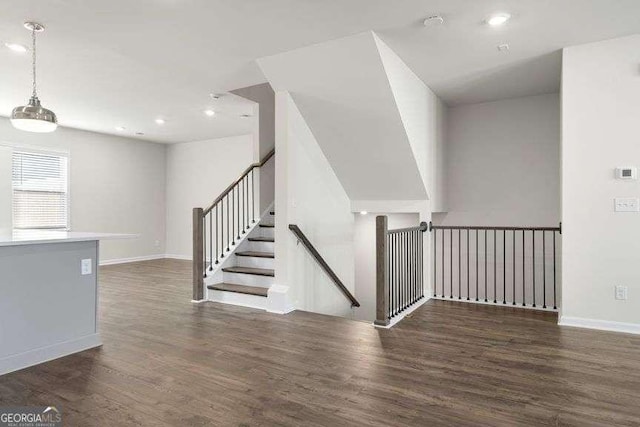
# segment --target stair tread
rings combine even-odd
[[[208,289],[222,291],[232,292],[258,296],[267,297],[268,292],[268,288],[263,287],[251,286],[230,283],[226,283],[218,283],[211,285],[207,285]]]
[[[238,256],[247,257],[270,258],[274,258],[274,253],[272,252],[247,251],[242,251],[240,252],[236,252],[237,257]]]
[[[229,267],[221,269],[224,272],[233,273],[248,274],[265,276],[269,276],[274,277],[274,269],[268,269],[249,267],[233,266],[235,267]]]
[[[259,224],[259,227],[266,228],[273,228],[276,226],[273,224]]]
[[[273,242],[275,241],[273,237],[251,237],[247,239],[250,241],[259,242]]]

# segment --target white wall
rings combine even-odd
[[[174,257],[192,259],[192,208],[197,207],[205,208],[235,180],[254,160],[254,139],[252,135],[246,135],[203,141],[168,145],[166,159],[166,194],[167,199],[166,220],[166,253]]]
[[[277,92],[276,97],[276,148],[277,152],[276,162],[276,229],[275,234],[276,284],[287,287],[290,300],[295,308],[320,313],[344,316],[351,316],[350,303],[337,288],[302,245],[297,245],[297,240],[288,228],[288,224],[297,224],[346,286],[354,293],[354,256],[353,245],[354,219],[350,209],[350,200],[293,100],[288,92]]]
[[[12,163],[12,148],[7,146],[0,146],[0,229],[0,233],[11,231],[12,227],[12,171],[10,166]]]
[[[356,311],[355,316],[358,320],[374,321],[376,317],[376,215],[388,215],[388,229],[393,229],[417,226],[420,222],[418,213],[370,213],[366,215],[356,214],[355,219],[354,244],[355,262],[355,295],[361,305]],[[427,245],[428,239],[423,243]]]
[[[433,210],[438,212],[446,210],[445,173],[446,168],[445,159],[445,136],[447,107],[413,72],[402,60],[399,56],[375,35],[373,35],[395,100],[395,102],[422,178],[426,188]]]
[[[140,234],[139,238],[131,240],[106,241],[101,244],[100,261],[164,254],[165,231],[165,146],[157,144],[77,130],[62,128],[51,134],[37,134],[15,130],[7,118],[0,118],[0,143],[8,145],[30,146],[46,150],[68,151],[70,158],[70,192],[71,208],[70,213],[71,229],[75,231],[90,231]],[[0,177],[4,177],[11,168],[10,156],[0,156]],[[0,206],[11,206],[11,200],[7,198],[7,193],[0,190]]]
[[[562,321],[566,323],[580,323],[582,319],[591,319],[598,326],[611,326],[608,322],[621,322],[633,324],[631,328],[640,333],[640,213],[613,213],[614,197],[640,197],[640,181],[620,181],[614,179],[614,167],[619,166],[640,166],[640,141],[638,127],[640,116],[640,34],[628,37],[564,49],[562,85],[562,184],[563,256],[563,294]],[[628,285],[628,301],[618,301],[614,299],[614,285]]]
[[[560,219],[560,124],[559,95],[548,94],[450,108],[448,112],[447,171],[447,214],[435,215],[434,222],[444,225],[503,225],[526,226],[556,226]]]

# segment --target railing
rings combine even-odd
[[[329,266],[316,249],[311,243],[298,226],[290,223],[289,228],[297,238],[299,242],[302,242],[305,247],[322,268],[351,303],[351,307],[360,307],[360,303],[356,299],[346,287],[336,274]]]
[[[423,262],[423,233],[428,230],[428,225],[424,222],[416,227],[392,230],[388,230],[388,221],[386,216],[376,216],[376,319],[374,323],[381,326],[387,326],[393,318],[401,314],[424,297]]]
[[[507,305],[540,309],[557,310],[557,263],[558,246],[560,243],[561,227],[510,227],[456,226],[435,226],[430,223],[430,229],[433,233],[433,297],[441,299],[451,299],[500,305]]]
[[[204,290],[203,281],[209,271],[213,270],[213,266],[220,262],[241,237],[251,226],[260,215],[256,210],[256,201],[255,170],[261,167],[274,156],[276,150],[271,150],[260,162],[251,165],[206,208],[193,208],[193,300],[201,300],[204,296]]]

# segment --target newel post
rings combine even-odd
[[[205,270],[203,251],[204,246],[203,235],[203,219],[204,217],[202,208],[193,208],[193,263],[193,301],[199,301],[204,299],[204,268]]]
[[[386,326],[389,324],[389,269],[387,234],[388,228],[387,216],[377,216],[376,219],[376,316],[375,325]]]

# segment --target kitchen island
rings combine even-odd
[[[136,237],[132,235],[57,231],[21,230],[0,234],[0,375],[70,354],[101,345],[98,321],[98,278],[97,271],[100,240]]]

